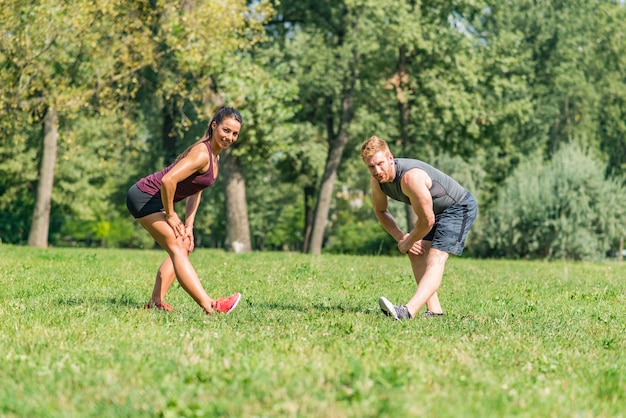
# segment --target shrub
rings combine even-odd
[[[598,258],[604,255],[620,225],[624,209],[619,203],[619,196],[623,196],[623,188],[617,181],[605,179],[603,165],[591,155],[573,144],[566,144],[547,162],[538,157],[530,158],[521,164],[505,183],[494,210],[487,223],[485,234],[491,256],[500,256],[514,258],[580,259]]]
[[[324,250],[330,253],[334,253],[362,255],[400,255],[395,239],[388,234],[376,220],[366,220],[343,224],[338,227],[335,234],[332,235]]]

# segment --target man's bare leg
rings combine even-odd
[[[410,255],[411,262],[416,279],[417,285],[417,290],[406,306],[413,318],[425,303],[430,311],[437,313],[441,313],[442,309],[438,299],[437,292],[441,284],[446,262],[448,258],[448,253],[440,250],[429,248],[424,255],[418,256]]]

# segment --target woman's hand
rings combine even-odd
[[[185,227],[176,213],[174,213],[168,216],[166,214],[166,221],[170,226],[173,230],[176,238],[183,237],[185,234]]]
[[[193,225],[185,225],[185,229],[184,242],[189,255],[193,251],[195,247],[195,241],[193,233]]]

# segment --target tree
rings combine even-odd
[[[150,111],[160,113],[161,125],[155,132],[161,139],[161,152],[166,163],[171,162],[188,145],[186,136],[192,136],[191,141],[197,140],[197,133],[205,131],[209,120],[217,108],[225,104],[225,97],[218,80],[220,75],[233,71],[233,63],[238,60],[238,54],[246,51],[262,39],[263,32],[262,21],[273,12],[264,1],[257,2],[252,11],[244,0],[225,2],[202,0],[181,2],[167,1],[152,2],[149,12],[156,17],[150,26],[159,52],[158,60],[142,74],[141,100],[145,103],[149,101]]]
[[[283,1],[277,7],[279,20],[273,24],[277,34],[281,36],[287,60],[297,62],[296,77],[299,81],[302,109],[297,117],[299,121],[313,123],[327,144],[327,155],[318,190],[310,241],[306,246],[311,254],[321,253],[335,180],[344,150],[349,140],[349,128],[363,96],[362,86],[368,83],[361,81],[361,72],[370,55],[375,53],[377,49],[372,29],[384,22],[384,14],[380,12],[383,7],[373,2],[343,1],[339,2]]]
[[[607,174],[619,176],[626,176],[626,76],[626,57],[623,53],[626,47],[626,9],[623,5],[619,6],[612,2],[603,2],[594,15],[594,24],[591,26],[595,32],[593,37],[594,57],[590,62],[593,76],[597,81],[601,94],[599,101],[598,134],[600,138],[600,147],[608,158]]]
[[[55,106],[49,106],[44,117],[43,126],[44,132],[42,157],[40,173],[40,180],[38,186],[36,202],[33,215],[28,244],[31,246],[42,247],[46,247],[48,242],[48,234],[50,218],[50,207],[54,174],[54,168],[56,160],[58,136],[58,114]]]
[[[170,156],[180,152],[185,145],[181,139],[188,133],[196,139],[198,131],[206,129],[207,118],[222,101],[213,87],[215,74],[222,73],[232,65],[228,58],[256,43],[256,36],[263,32],[259,16],[270,10],[261,2],[255,3],[255,13],[251,13],[245,1],[226,4],[213,1],[194,2],[140,1],[131,6],[107,2],[71,5],[46,2],[10,3],[0,14],[6,34],[1,40],[0,58],[8,64],[0,67],[0,78],[8,81],[1,86],[2,106],[10,116],[1,122],[12,142],[4,140],[0,152],[6,156],[24,155],[23,162],[29,163],[26,153],[19,154],[20,148],[27,147],[34,151],[41,147],[28,141],[16,142],[26,135],[15,129],[18,111],[29,116],[21,121],[34,124],[40,124],[49,103],[54,104],[59,116],[59,152],[72,151],[86,152],[84,161],[90,161],[91,153],[114,159],[121,157],[103,152],[105,148],[90,147],[80,139],[64,147],[76,118],[92,118],[103,121],[109,114],[120,118],[116,123],[127,128],[134,125],[127,134],[108,137],[110,143],[124,140],[136,133],[133,167],[117,176],[119,189],[123,189],[147,169],[155,169],[163,164],[161,158],[152,158],[148,168],[144,164],[143,155],[162,155],[162,149]],[[73,200],[60,194],[55,198],[60,188],[55,185],[54,201],[69,203]],[[0,175],[4,168],[20,172],[14,169],[18,164],[10,164],[0,163]],[[81,208],[65,206],[66,214],[76,214]],[[93,139],[108,129],[94,126]],[[75,176],[61,164],[56,168],[67,173],[69,179]],[[0,195],[0,208],[12,204]],[[152,135],[162,139],[163,146],[155,146]],[[88,194],[87,189],[76,189],[73,194]],[[71,191],[71,185],[66,181],[63,191]],[[94,187],[88,180],[84,185],[89,189]],[[30,48],[19,48],[20,43],[26,43]],[[137,128],[142,124],[147,127],[147,132]],[[90,199],[82,201],[88,206],[93,204]],[[7,171],[6,184],[10,183],[10,175]],[[111,220],[101,219],[93,222],[107,222]],[[80,154],[69,154],[73,157],[80,158]]]
[[[266,2],[256,2],[250,6],[242,0],[226,4],[212,1],[186,2],[180,10],[172,3],[164,8],[159,26],[162,42],[161,49],[168,51],[163,57],[162,67],[166,71],[159,71],[156,81],[158,102],[163,104],[162,139],[165,160],[171,160],[185,145],[183,140],[186,135],[194,137],[199,125],[206,130],[206,124],[217,108],[223,105],[234,106],[244,114],[244,125],[240,142],[255,138],[250,132],[263,130],[262,117],[258,120],[251,116],[263,113],[275,101],[272,96],[279,81],[274,82],[262,66],[255,62],[254,49],[263,39],[263,22],[272,16],[273,10]],[[247,154],[236,146],[223,154],[221,173],[225,187],[226,249],[250,252],[251,244],[246,196],[245,179],[242,167],[242,154]],[[264,117],[277,116],[281,113],[271,109]],[[278,87],[276,94],[285,90]],[[201,124],[194,121],[202,118]]]
[[[251,252],[251,246],[250,229],[249,229],[245,182],[239,161],[240,160],[229,151],[223,159],[221,164],[225,180],[224,180],[226,228],[226,240],[225,245],[227,249],[238,253]]]
[[[300,249],[304,254],[308,252],[313,227],[316,190],[318,183],[324,168],[325,149],[323,139],[318,137],[317,132],[314,127],[307,123],[293,124],[294,128],[289,136],[291,140],[289,146],[283,151],[278,159],[277,165],[281,174],[279,178],[284,182],[295,184],[301,190],[303,215],[302,220],[303,227],[301,232],[302,238],[302,245]]]
[[[456,2],[438,1],[426,3],[408,0],[395,3],[394,12],[388,14],[388,23],[377,34],[380,51],[374,58],[370,71],[379,74],[378,91],[366,105],[371,113],[382,116],[374,128],[393,142],[396,155],[429,160],[444,152],[468,159],[487,144],[478,123],[483,112],[482,98],[477,88],[481,76],[480,53],[475,36],[472,32],[472,21],[481,15],[484,5],[474,1],[462,1]],[[414,224],[416,220],[414,212],[409,206],[404,206],[408,225]]]
[[[582,1],[546,2],[539,8],[533,1],[516,0],[494,4],[484,16],[478,29],[485,45],[484,52],[488,88],[503,96],[499,100],[518,97],[511,104],[517,112],[508,112],[517,119],[501,119],[498,114],[485,114],[485,123],[488,129],[492,126],[499,128],[488,133],[509,150],[513,146],[525,154],[541,148],[548,157],[560,148],[560,143],[574,141],[597,148],[603,141],[598,128],[599,122],[606,113],[601,103],[621,90],[618,85],[624,80],[616,71],[621,69],[624,60],[614,50],[622,41],[618,34],[624,22],[618,17],[624,15],[623,7],[612,1],[586,2]],[[509,73],[510,77],[498,79],[516,83],[495,85],[490,78],[499,71]],[[512,138],[506,142],[502,134],[494,135],[497,130]],[[513,93],[503,93],[504,87]],[[485,90],[484,97],[491,97]],[[495,93],[492,99],[499,99]]]
[[[85,106],[116,107],[136,91],[131,79],[135,71],[151,62],[150,38],[139,12],[143,6],[141,2],[122,8],[108,2],[82,2],[67,4],[50,1],[17,2],[11,0],[0,11],[0,26],[4,29],[0,42],[1,65],[0,78],[5,81],[0,88],[0,105],[9,115],[19,111],[33,115],[30,123],[44,122],[44,140],[34,214],[29,239],[29,244],[43,247],[47,246],[48,228],[58,137],[60,115],[70,115]]]
[[[489,170],[488,195],[496,197],[498,187],[518,164],[538,149],[548,158],[564,143],[574,141],[586,147],[602,152],[610,162],[606,172],[620,174],[624,151],[623,101],[625,84],[623,75],[624,59],[619,45],[623,45],[624,7],[613,1],[586,2],[582,1],[558,2],[545,2],[539,7],[535,1],[511,0],[491,5],[480,18],[471,23],[479,41],[483,72],[478,87],[487,112],[480,116],[481,129],[491,146],[485,148]],[[496,202],[493,197],[486,202]]]
[[[491,246],[491,254],[511,258],[586,259],[603,257],[611,247],[612,240],[623,231],[623,220],[626,213],[620,198],[624,193],[624,186],[614,179],[605,180],[603,164],[590,152],[583,150],[578,144],[564,144],[550,160],[546,161],[539,153],[520,164],[511,177],[507,179],[495,209],[489,218],[487,238]]]

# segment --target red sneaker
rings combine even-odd
[[[152,301],[148,302],[144,307],[144,309],[153,309],[169,311],[173,311],[173,307],[165,302],[161,303],[156,303]]]
[[[237,292],[229,297],[216,299],[213,303],[212,306],[216,312],[221,313],[228,313],[232,311],[236,307],[239,302],[241,298],[241,294]]]

